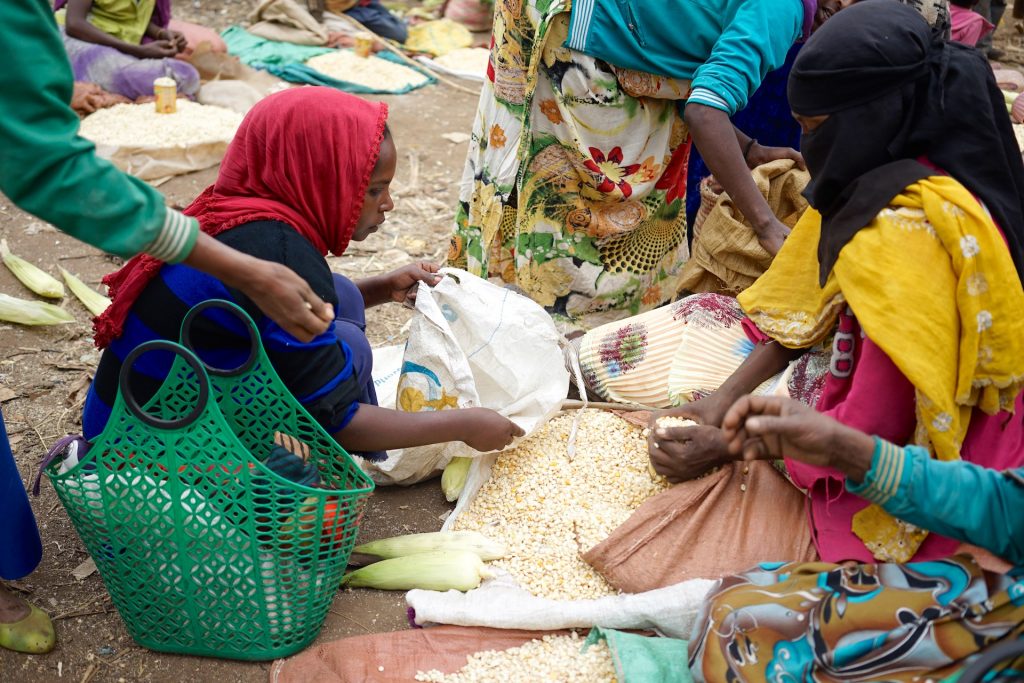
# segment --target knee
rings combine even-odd
[[[336,312],[336,319],[354,322],[365,328],[365,303],[361,293],[356,284],[348,278],[334,272],[333,277],[335,293],[338,300]]]
[[[177,59],[168,59],[164,61],[169,63],[179,93],[192,97],[198,93],[201,84],[201,80],[198,72],[195,67],[188,63]]]

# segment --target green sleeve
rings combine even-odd
[[[111,253],[127,257],[145,251],[168,261],[180,261],[187,256],[196,242],[198,223],[166,207],[161,194],[143,182],[122,173],[110,163],[97,157],[93,144],[78,135],[79,118],[69,106],[73,85],[72,72],[47,0],[5,0],[0,3],[0,28],[7,48],[0,74],[0,190],[22,209],[50,223],[73,237]]]
[[[984,548],[1019,567],[1024,567],[1024,489],[1020,471],[1000,472],[963,461],[939,461],[931,458],[927,450],[918,446],[898,447],[876,437],[876,447],[871,467],[864,481],[858,484],[847,481],[846,487],[848,491],[879,505],[893,516],[927,530]]]
[[[745,108],[750,97],[760,86],[767,73],[782,66],[790,49],[800,36],[803,29],[803,6],[799,0],[746,0],[729,23],[725,27],[715,44],[708,59],[694,72],[691,95],[686,102],[693,102],[725,111],[731,116]]]

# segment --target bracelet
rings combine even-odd
[[[751,138],[746,147],[744,151],[743,157],[745,162],[747,161],[750,153],[754,145],[757,144],[757,140],[755,138]]]

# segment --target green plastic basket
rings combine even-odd
[[[225,301],[207,301],[193,308],[182,323],[181,344],[156,340],[139,346],[124,361],[110,421],[79,464],[63,474],[54,462],[45,470],[92,558],[130,634],[141,645],[159,651],[250,660],[272,659],[294,654],[317,636],[351,553],[363,507],[374,485],[336,441],[320,427],[286,389],[265,354],[255,325],[243,310]],[[245,323],[252,343],[249,358],[241,367],[227,370],[206,366],[191,349],[190,330],[196,317],[210,307],[231,312]],[[295,437],[310,447],[310,461],[317,465],[323,489],[301,486],[278,476],[261,463],[272,447],[275,431]],[[176,354],[170,372],[156,395],[143,408],[136,403],[127,381],[139,356],[154,350]]]

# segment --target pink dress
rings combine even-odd
[[[949,6],[952,28],[952,40],[973,47],[983,38],[994,30],[995,26],[979,14],[969,9],[951,4]]]

